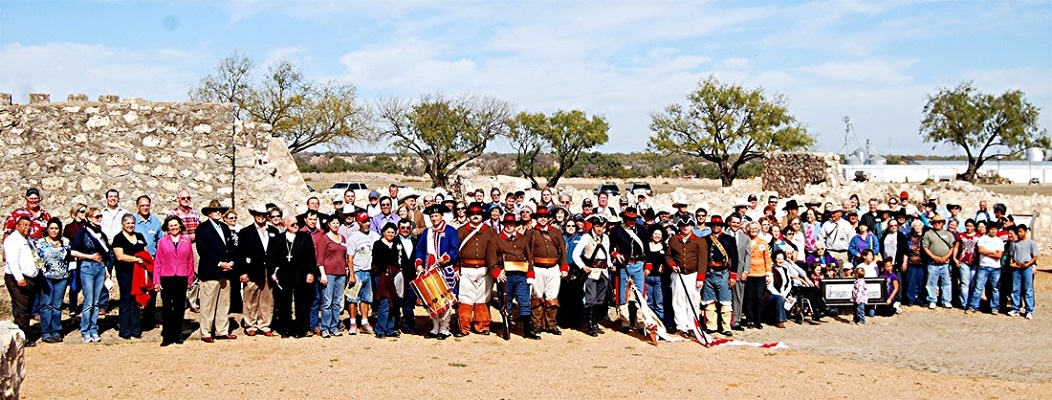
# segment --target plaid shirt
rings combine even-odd
[[[38,239],[44,236],[48,221],[53,217],[47,211],[41,208],[38,216],[34,216],[34,213],[29,210],[25,207],[21,207],[14,210],[4,223],[4,231],[5,235],[9,234],[14,231],[16,222],[19,218],[26,217],[30,218],[32,224],[28,236],[29,239]]]
[[[181,219],[186,227],[186,231],[185,234],[189,237],[191,242],[195,242],[195,232],[201,221],[197,211],[191,208],[187,213],[180,212],[179,208],[175,208],[168,213],[167,216],[176,216]]]

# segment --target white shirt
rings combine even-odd
[[[39,271],[36,267],[33,255],[33,251],[25,237],[16,230],[11,232],[3,242],[3,249],[5,256],[5,272],[13,276],[17,282],[26,279],[36,277]]]
[[[849,246],[851,237],[855,235],[855,230],[851,227],[850,223],[843,219],[835,222],[831,220],[824,223],[822,230],[822,238],[827,250],[846,251]]]
[[[129,213],[119,206],[114,211],[105,206],[102,211],[102,216],[100,226],[102,231],[111,242],[106,244],[112,244],[112,240],[116,237],[116,235],[122,231],[121,222],[123,215]]]
[[[414,253],[415,249],[412,244],[410,237],[404,237],[398,234],[397,239],[401,242],[403,249],[404,254],[406,255],[409,260],[413,260],[415,257]]]
[[[353,256],[353,268],[354,272],[367,271],[371,269],[373,256],[372,251],[374,243],[382,237],[378,234],[370,230],[367,234],[360,231],[353,232],[348,236],[347,254]]]
[[[269,235],[267,231],[267,226],[265,225],[261,228],[257,225],[253,225],[259,237],[265,252],[268,248],[269,242]]]
[[[983,235],[982,237],[978,238],[977,243],[978,248],[988,251],[998,251],[1004,249],[1004,242],[999,238],[995,236]],[[999,258],[994,258],[980,254],[979,265],[982,267],[995,268],[999,268],[1001,267]]]

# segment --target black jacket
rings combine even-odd
[[[291,253],[289,250],[290,244],[285,233],[278,235],[277,240],[269,245],[275,250],[272,259],[275,265],[279,285],[286,289],[295,284],[304,285],[308,275],[312,275],[316,278],[319,273],[316,259],[314,242],[312,236],[305,232],[297,232],[291,246]]]
[[[284,238],[276,228],[269,226],[265,228],[269,241],[266,251],[264,249],[255,225],[254,224],[239,230],[238,238],[237,256],[235,262],[235,269],[239,275],[248,275],[249,280],[256,282],[262,282],[275,272],[276,265],[274,255],[283,244]]]
[[[229,226],[224,223],[215,224],[211,219],[199,224],[195,232],[195,242],[197,247],[199,259],[198,270],[198,278],[202,281],[212,281],[222,279],[231,279],[234,275],[234,271],[223,271],[219,266],[219,262],[231,262],[235,259],[234,246],[234,238]],[[215,225],[219,225],[220,231],[216,230]]]

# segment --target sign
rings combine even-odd
[[[822,293],[827,306],[850,306],[854,304],[851,299],[851,294],[854,284],[855,279],[824,279],[821,283]],[[864,278],[867,286],[867,304],[872,305],[877,305],[884,304],[887,299],[887,281],[884,277]]]

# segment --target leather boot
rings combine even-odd
[[[596,322],[596,314],[593,306],[586,305],[584,308],[584,316],[586,321],[587,327],[587,333],[589,336],[596,337],[599,333]]]
[[[531,321],[534,327],[539,330],[544,330],[544,303],[542,298],[531,298],[530,304],[531,308]]]
[[[599,334],[605,334],[605,332],[599,323],[599,322],[604,316],[608,316],[609,313],[606,305],[598,305],[596,306],[592,306],[593,316],[593,323],[596,330]]]
[[[473,307],[473,314],[475,322],[475,331],[486,336],[490,333],[490,326],[491,318],[488,304],[475,304]]]
[[[532,319],[530,316],[522,316],[523,326],[523,334],[524,338],[538,340],[542,338],[535,331]]]
[[[635,301],[628,302],[629,327],[633,329],[637,328],[637,321],[638,311],[639,307]]]
[[[731,330],[726,328],[725,326],[729,325],[732,315],[732,311],[729,305],[724,305],[721,309],[721,318],[726,325],[721,326],[720,334],[726,336],[734,336]]]
[[[704,328],[705,332],[710,334],[716,332],[716,320],[715,303],[710,303],[705,305],[703,309],[702,316],[704,324]]]
[[[557,315],[559,307],[560,307],[558,299],[552,300],[545,300],[545,316],[547,327],[547,332],[548,332],[554,335],[561,335],[561,331],[557,324]]]
[[[462,337],[470,333],[471,322],[474,318],[474,305],[461,303],[457,303],[457,313],[459,322],[458,325],[458,329],[454,332],[454,336]]]

